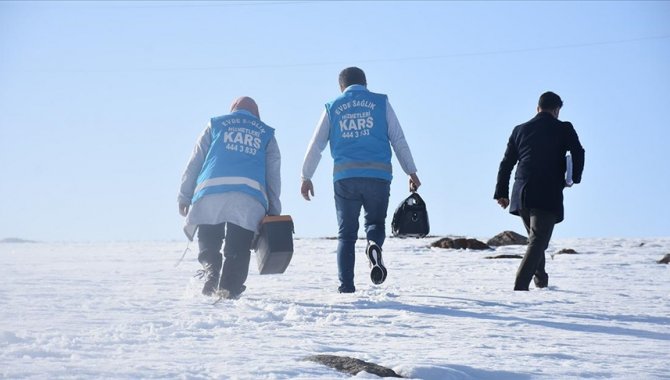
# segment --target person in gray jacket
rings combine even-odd
[[[240,97],[233,102],[230,114],[212,118],[198,140],[183,175],[178,200],[179,213],[186,217],[184,231],[191,242],[197,230],[199,249],[198,261],[204,266],[200,274],[206,279],[202,292],[205,296],[217,294],[225,298],[237,298],[246,288],[245,284],[248,274],[252,241],[265,215],[279,215],[281,211],[280,195],[281,185],[280,173],[281,157],[273,129],[260,120],[257,103],[250,97]],[[223,258],[220,252],[223,245]]]

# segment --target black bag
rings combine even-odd
[[[418,193],[414,192],[399,204],[393,216],[392,225],[392,235],[398,237],[415,237],[419,238],[428,235],[429,231],[429,223],[427,211],[425,203]]]

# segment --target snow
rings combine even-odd
[[[670,238],[638,239],[566,239],[553,241],[546,254],[550,288],[518,292],[511,291],[519,259],[486,260],[492,254],[523,254],[523,246],[500,247],[494,252],[428,248],[433,239],[388,239],[384,247],[384,260],[390,274],[385,284],[372,286],[363,253],[357,256],[355,294],[337,294],[336,241],[328,239],[296,239],[294,259],[284,275],[259,275],[253,255],[246,293],[238,300],[225,300],[213,306],[212,299],[200,295],[201,281],[192,277],[199,266],[194,252],[190,252],[179,266],[174,267],[185,247],[185,242],[153,242],[0,244],[0,377],[15,379],[166,378],[189,379],[334,379],[350,377],[317,363],[301,360],[308,355],[325,354],[349,356],[389,367],[405,377],[420,379],[578,379],[590,378],[645,379],[670,378],[670,266],[655,262],[670,252]],[[564,248],[574,248],[578,255],[548,255]],[[378,378],[361,372],[356,378]]]

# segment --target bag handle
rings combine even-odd
[[[410,194],[410,195],[405,201],[406,205],[410,199],[413,199],[417,205],[425,205],[425,203],[421,196],[416,192],[414,192]]]

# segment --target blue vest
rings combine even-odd
[[[192,203],[209,194],[229,192],[233,191],[246,193],[256,198],[267,210],[268,202],[266,192],[266,152],[268,144],[274,134],[274,130],[246,111],[236,111],[228,115],[217,117],[211,119],[211,145],[197,180]]]
[[[326,105],[330,126],[330,142],[331,154],[334,160],[334,181],[346,178],[359,177],[368,177],[377,178],[392,181],[391,149],[388,136],[388,128],[386,113],[387,95],[370,92],[362,85],[354,85],[347,88],[341,96]]]

